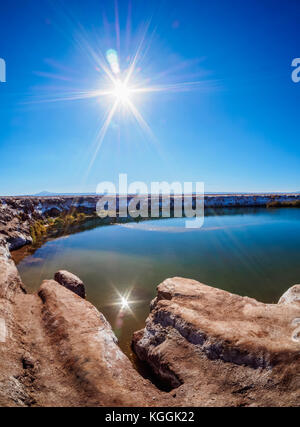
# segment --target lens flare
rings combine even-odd
[[[123,42],[120,37],[120,32],[117,5],[116,8],[116,50],[112,48],[102,51],[96,43],[89,40],[84,30],[80,25],[76,38],[76,46],[93,64],[97,73],[102,74],[102,80],[99,87],[98,79],[90,86],[90,79],[87,86],[82,88],[67,84],[67,91],[64,86],[57,93],[57,88],[48,92],[45,100],[40,94],[34,102],[57,102],[99,99],[106,110],[96,134],[91,159],[84,175],[83,182],[87,180],[109,128],[120,107],[124,107],[127,115],[131,114],[143,132],[160,152],[160,146],[149,125],[135,103],[147,94],[152,94],[200,90],[205,92],[217,89],[220,82],[213,80],[205,80],[202,76],[200,81],[195,81],[193,76],[192,81],[183,81],[181,76],[179,82],[171,81],[164,83],[162,79],[171,73],[173,69],[163,70],[158,74],[151,73],[144,75],[147,68],[147,56],[154,33],[148,34],[150,28],[151,20],[145,23],[133,51],[128,52],[126,46],[129,42],[129,38]],[[59,74],[55,78],[73,82],[73,76]],[[174,70],[183,69],[185,65],[181,63]],[[65,71],[69,69],[60,67],[59,71]]]
[[[118,56],[117,52],[113,49],[109,49],[106,53],[106,58],[109,64],[112,71],[115,75],[118,75],[120,72],[120,68]]]

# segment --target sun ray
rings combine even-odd
[[[99,134],[97,138],[97,145],[94,153],[87,170],[86,177],[89,173],[93,165],[105,137],[107,131],[116,111],[118,106],[118,100],[116,100],[113,105],[107,116],[107,117],[103,125],[100,130]]]
[[[112,83],[114,83],[115,79],[113,74],[110,70],[106,62],[106,61],[105,57],[101,50],[97,50],[97,52],[93,49],[92,44],[88,42],[88,38],[85,35],[84,29],[81,26],[81,31],[78,36],[78,42],[84,52],[89,54],[91,59],[92,59],[97,66],[103,71]]]
[[[62,92],[58,97],[58,93],[55,97],[40,98],[34,99],[31,101],[26,101],[22,103],[24,104],[29,104],[50,103],[57,102],[72,101],[89,99],[102,97],[106,96],[110,96],[112,94],[112,90],[93,90],[91,91],[85,91],[79,92],[81,91],[71,92]]]
[[[87,86],[81,90],[67,90],[56,91],[52,86],[51,91],[55,94],[44,99],[41,94],[34,100],[27,103],[61,102],[99,99],[102,106],[109,105],[102,124],[97,134],[95,148],[92,154],[87,171],[88,176],[98,154],[113,118],[118,108],[123,109],[124,113],[132,115],[141,129],[160,151],[161,148],[151,128],[135,104],[135,96],[159,93],[184,92],[196,90],[204,91],[214,89],[218,86],[218,81],[211,80],[185,81],[162,84],[162,78],[168,75],[170,70],[165,71],[155,74],[140,73],[142,65],[146,59],[155,30],[149,34],[152,18],[148,20],[141,30],[135,53],[132,57],[128,67],[121,63],[121,37],[118,2],[114,1],[116,50],[112,48],[101,52],[99,40],[97,36],[90,43],[86,32],[80,23],[77,23],[77,30],[73,39],[76,45],[93,64],[97,73],[103,79],[98,83],[93,83],[92,87]],[[128,12],[125,36],[129,37],[131,23],[131,5]],[[185,66],[186,62],[176,65],[179,69]],[[125,39],[125,46],[129,40]],[[75,81],[71,79],[72,85]],[[58,78],[63,78],[60,74]],[[63,76],[66,81],[69,80]]]
[[[151,86],[145,87],[145,86],[133,88],[130,90],[134,93],[144,93],[167,92],[182,92],[189,91],[197,89],[210,90],[214,87],[218,86],[218,80],[211,80],[209,81],[205,81],[183,82],[170,84],[163,86]]]
[[[128,84],[135,70],[136,65],[139,59],[140,52],[141,52],[143,47],[146,36],[150,25],[150,20],[146,25],[144,30],[136,52],[133,59],[132,63],[130,65],[125,78],[124,83],[126,85]]]
[[[117,49],[119,56],[120,54],[120,30],[119,17],[119,13],[118,2],[119,1],[115,0],[115,22],[116,40]]]
[[[154,141],[156,140],[154,135],[150,127],[143,117],[142,115],[131,101],[128,99],[127,103],[129,107],[137,121],[143,131],[147,133],[151,140]]]

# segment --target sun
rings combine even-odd
[[[121,307],[122,310],[129,309],[129,304],[128,297],[124,296],[122,296],[121,299],[120,303]]]
[[[177,92],[193,90],[197,87],[207,89],[207,82],[203,81],[183,81],[176,83],[152,85],[151,80],[157,81],[159,77],[166,75],[169,71],[163,71],[158,75],[142,77],[141,70],[141,64],[147,50],[146,48],[145,41],[148,29],[147,25],[135,52],[127,57],[125,66],[122,67],[120,61],[120,52],[114,49],[107,50],[106,54],[93,48],[92,44],[87,43],[83,37],[83,43],[92,60],[94,61],[97,72],[103,75],[100,84],[97,89],[72,90],[71,92],[63,92],[58,96],[45,100],[49,102],[79,100],[97,98],[101,104],[107,106],[106,110],[103,116],[103,120],[97,132],[95,147],[92,157],[86,172],[86,176],[88,176],[97,156],[110,125],[118,111],[123,107],[127,115],[132,115],[142,130],[147,136],[151,142],[157,143],[158,142],[149,125],[135,104],[138,99],[140,100],[144,94],[170,92]]]
[[[120,80],[116,80],[114,83],[114,88],[112,94],[116,99],[118,102],[119,103],[124,104],[128,104],[129,103],[131,94],[132,94],[130,89],[126,83]]]

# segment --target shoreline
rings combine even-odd
[[[0,235],[8,242],[10,250],[17,249],[27,244],[34,243],[34,240],[47,234],[47,229],[53,228],[54,235],[65,229],[72,229],[72,227],[85,222],[90,219],[94,218],[99,225],[120,222],[145,220],[142,218],[120,218],[118,215],[120,208],[128,207],[132,197],[125,198],[120,196],[117,197],[116,208],[116,218],[109,217],[102,219],[96,216],[96,207],[97,203],[101,198],[100,196],[56,197],[5,197],[0,198]],[[213,195],[206,195],[204,199],[204,207],[207,211],[208,209],[266,207],[296,207],[300,206],[300,194],[282,194],[222,195],[217,196]],[[147,196],[149,212],[151,212],[151,201],[153,201],[161,212],[162,206],[162,202],[161,198],[157,197],[153,200]],[[177,196],[172,196],[170,200],[170,216],[174,211],[174,203]],[[192,208],[195,207],[196,201],[195,196],[191,199]],[[54,229],[57,224],[57,230]]]

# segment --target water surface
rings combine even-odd
[[[112,325],[120,341],[120,345],[128,354],[132,332],[143,327],[149,311],[149,303],[156,293],[156,286],[166,278],[177,276],[192,278],[209,285],[242,295],[246,295],[268,303],[276,302],[285,290],[300,281],[300,209],[292,208],[266,209],[240,209],[217,210],[206,216],[203,228],[194,230],[185,230],[185,219],[165,219],[119,225],[104,226],[47,242],[33,254],[22,260],[18,265],[21,276],[29,291],[37,291],[43,279],[51,279],[56,271],[60,269],[68,270],[79,276],[86,285],[87,297],[107,318]],[[126,295],[130,291],[130,310],[125,310],[120,316],[120,295]]]

